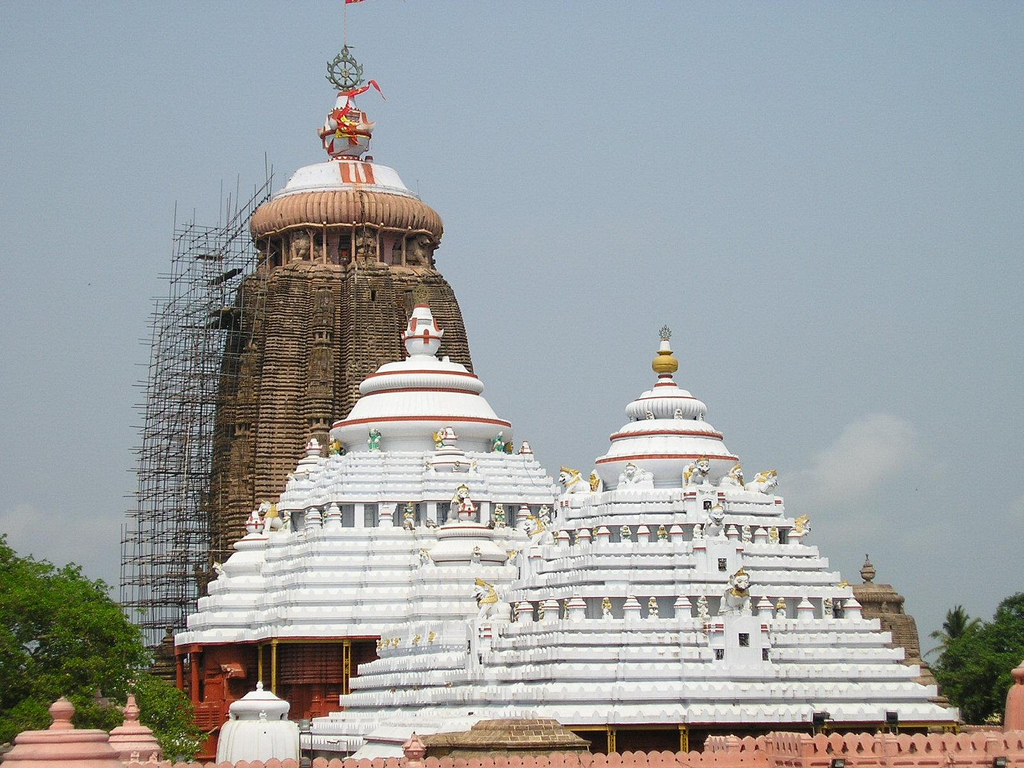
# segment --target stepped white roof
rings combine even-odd
[[[417,306],[403,335],[408,355],[405,361],[386,364],[362,383],[362,397],[347,418],[334,425],[328,456],[313,439],[277,503],[253,511],[247,536],[235,544],[236,551],[222,567],[175,642],[179,645],[258,641],[270,638],[326,638],[386,636],[391,627],[417,621],[464,621],[478,611],[473,589],[476,578],[495,585],[509,584],[519,573],[507,556],[527,545],[528,535],[512,526],[530,515],[541,516],[556,500],[556,486],[525,444],[514,454],[510,422],[499,419],[482,395],[483,384],[461,365],[436,357],[443,334],[427,306]]]
[[[501,593],[514,608],[515,622],[499,619],[407,621],[385,630],[400,640],[382,649],[380,659],[361,666],[339,713],[314,721],[314,738],[319,748],[349,751],[359,748],[382,721],[422,734],[441,729],[453,718],[552,717],[569,726],[649,724],[810,724],[813,712],[828,711],[837,723],[882,723],[887,711],[898,711],[901,722],[952,723],[958,714],[933,702],[938,692],[915,681],[920,669],[903,664],[903,650],[891,647],[877,620],[864,619],[850,587],[807,540],[808,518],[788,516],[783,499],[774,494],[777,474],[768,471],[747,479],[720,435],[704,420],[706,406],[673,382],[677,365],[665,334],[654,366],[658,383],[626,407],[630,421],[612,437],[612,448],[597,461],[597,490],[584,482],[570,482],[558,503],[556,530],[544,531],[516,558],[520,576]],[[430,633],[437,639],[430,647],[413,646],[406,639]]]

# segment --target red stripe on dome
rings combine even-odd
[[[654,399],[661,400],[667,399],[665,395],[659,395],[655,396],[642,396],[635,399],[638,401],[650,400]],[[699,399],[691,395],[681,395],[671,399],[684,400],[696,400]],[[655,388],[662,385],[656,384]]]
[[[475,374],[467,372],[435,370],[401,370],[371,373],[364,378],[368,379],[383,376],[390,376],[412,374],[447,375],[456,376],[463,376],[478,380]]]
[[[356,420],[344,420],[336,422],[332,425],[332,429],[344,426],[367,424],[373,424],[393,422],[415,422],[413,421],[452,423],[467,423],[490,424],[510,428],[512,423],[501,420],[483,419],[468,417],[459,417],[439,415],[424,415],[420,416],[398,416],[360,419]]]
[[[667,460],[690,459],[696,459],[705,457],[709,459],[721,459],[735,461],[739,460],[737,456],[727,455],[718,455],[701,453],[699,454],[642,454],[603,458],[596,461],[595,464],[602,464],[615,462],[639,460]]]
[[[455,388],[429,387],[414,387],[404,388],[398,387],[368,392],[362,396],[367,397],[380,394],[402,392],[438,392],[467,394],[480,397],[480,393],[470,390]]]
[[[657,436],[661,435],[670,436],[684,436],[707,437],[722,440],[724,436],[720,433],[715,432],[685,431],[652,430],[643,432],[627,433],[620,432],[611,435],[609,439],[614,441],[619,438],[645,436]]]

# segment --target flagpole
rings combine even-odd
[[[348,2],[345,0],[343,0],[343,46],[347,45],[347,8]]]

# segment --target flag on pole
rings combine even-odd
[[[356,3],[363,2],[363,0],[345,0],[345,4],[352,4]]]

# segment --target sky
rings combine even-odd
[[[680,366],[676,381],[708,404],[708,417],[748,472],[776,468],[789,514],[810,516],[812,542],[851,583],[868,552],[882,581],[904,593],[925,646],[951,606],[988,620],[1000,600],[1024,589],[1019,553],[1024,533],[1024,355],[1024,150],[1024,4],[1005,2],[734,3],[367,0],[348,8],[347,40],[387,98],[368,93],[359,103],[377,123],[372,151],[443,217],[446,231],[436,262],[458,295],[487,399],[554,474],[561,464],[589,471],[625,418],[624,405],[652,384],[659,327],[668,324]],[[342,43],[341,2],[0,3],[0,254],[0,492],[0,529],[19,553],[82,566],[89,577],[118,583],[121,530],[135,485],[133,466],[153,298],[166,294],[174,215],[215,225],[226,191],[251,190],[272,163],[278,189],[296,168],[325,159],[315,132],[334,99],[324,71]]]

